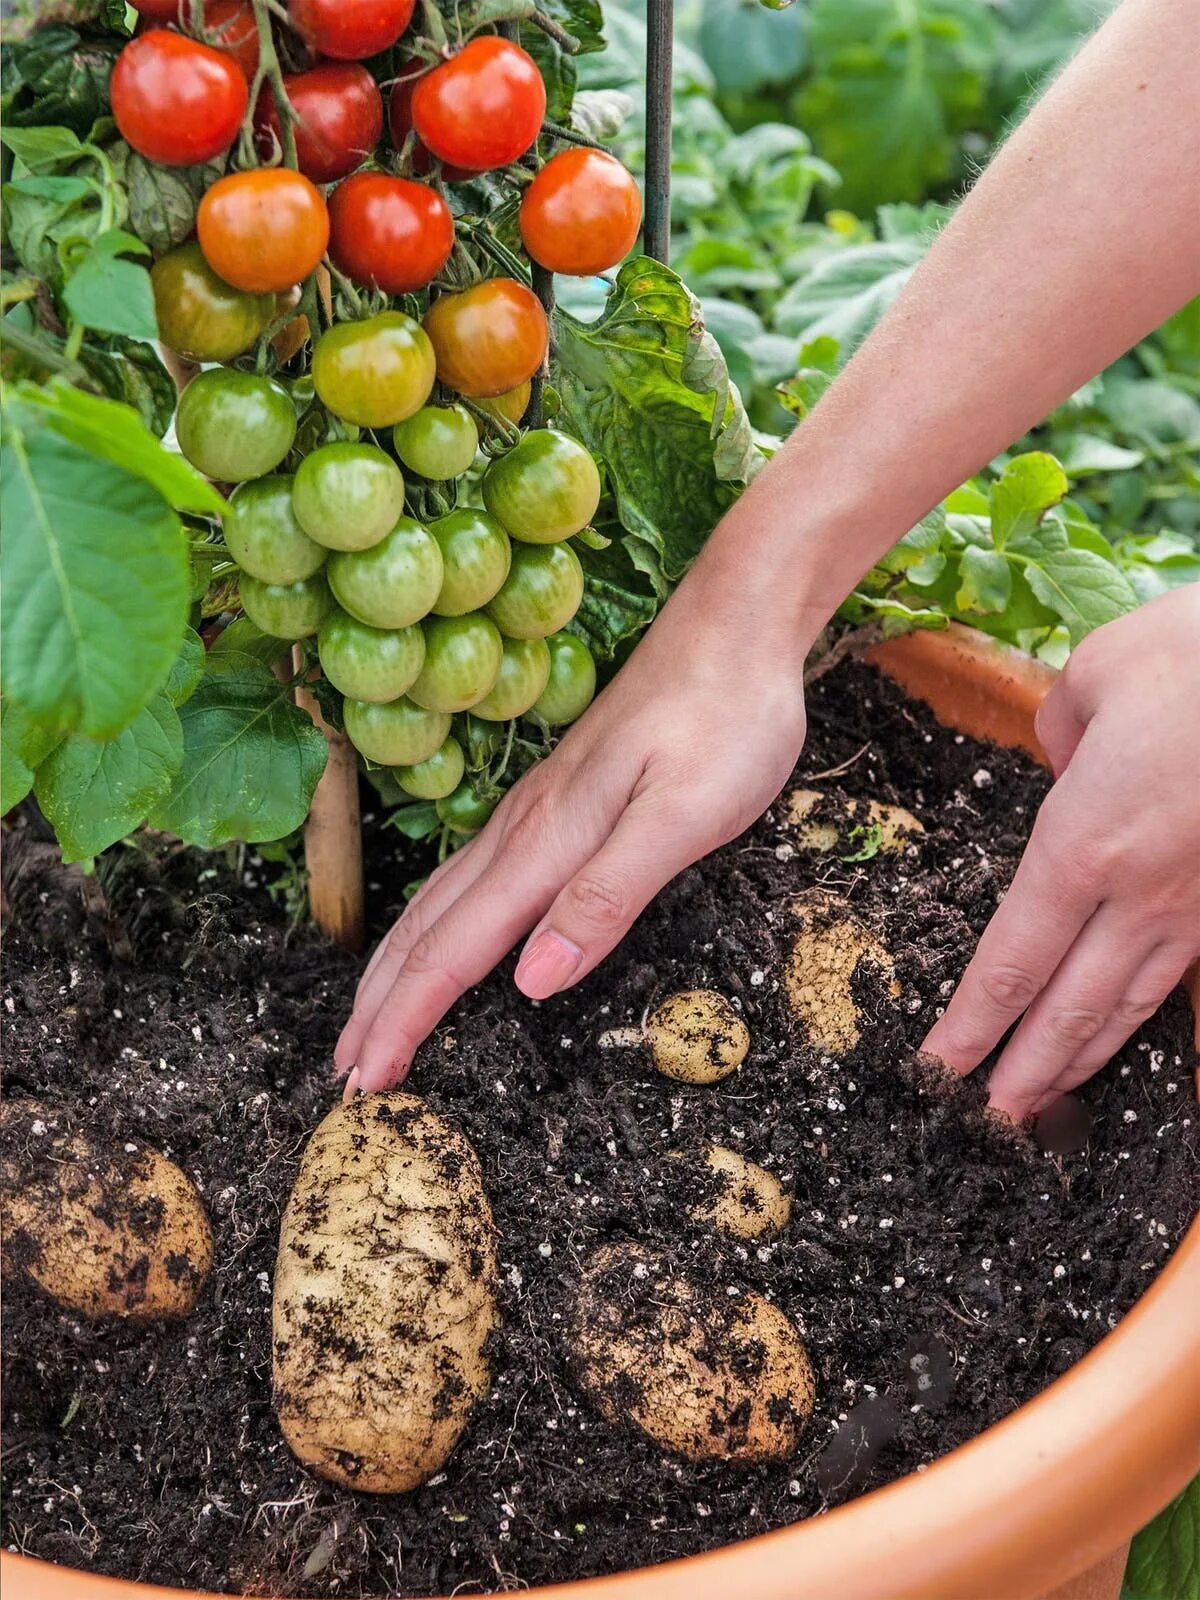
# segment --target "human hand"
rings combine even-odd
[[[676,593],[623,669],[552,753],[508,792],[481,833],[432,874],[373,956],[358,987],[354,1008],[335,1049],[335,1070],[350,1073],[346,1093],[384,1089],[404,1079],[417,1048],[453,1003],[531,930],[516,971],[516,984],[529,998],[542,999],[578,981],[613,949],[654,895],[683,868],[744,830],[770,803],[789,776],[804,739],[803,664],[810,633],[776,601],[771,616],[743,592],[734,615],[728,582],[717,561],[702,561]]]
[[[971,1072],[1020,1017],[988,1084],[992,1106],[1018,1119],[1036,1112],[1098,1071],[1137,1027],[1154,1012],[1200,952],[1200,583],[1173,591],[1093,632],[1076,650],[1039,711],[1036,730],[1056,776],[1010,889],[990,922],[947,1010],[922,1047],[962,1075]]]

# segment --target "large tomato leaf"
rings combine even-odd
[[[585,324],[561,310],[555,316],[556,378],[563,405],[562,421],[603,461],[621,525],[646,551],[656,552],[662,578],[672,583],[683,575],[714,525],[752,476],[759,459],[742,402],[718,346],[704,328],[698,303],[671,269],[644,257],[625,263],[597,321]]]
[[[19,402],[6,407],[2,511],[5,534],[2,553],[3,677],[6,692],[40,722],[97,738],[111,738],[136,717],[165,680],[178,651],[188,606],[189,564],[182,526],[162,495],[148,480],[97,456],[53,428],[45,411]]]
[[[158,693],[147,707],[112,740],[101,742],[71,734],[41,763],[36,775],[35,796],[54,829],[65,861],[88,859],[137,828],[152,807],[166,795],[183,758],[183,740],[179,716],[167,693]]]
[[[48,731],[35,721],[23,708],[6,698],[0,706],[0,815],[5,814],[26,797],[33,787],[35,770],[59,741],[59,735]]]
[[[260,661],[232,650],[209,656],[204,677],[189,699],[179,709],[184,741],[183,763],[168,794],[151,810],[150,823],[199,847],[212,848],[234,840],[256,842],[278,839],[294,831],[304,822],[327,757],[327,744],[308,716],[293,704],[289,690]]]

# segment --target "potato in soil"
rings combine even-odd
[[[862,1018],[852,989],[860,966],[877,974],[880,997],[898,998],[900,991],[889,952],[840,897],[816,888],[796,898],[791,908],[800,925],[783,979],[789,1004],[815,1047],[833,1056],[848,1053],[860,1040]]]
[[[476,1155],[465,1138],[412,1095],[394,1092],[357,1097],[331,1111],[312,1135],[283,1219],[275,1279],[273,1314],[275,1408],[287,1443],[303,1463],[333,1482],[375,1493],[402,1493],[425,1481],[445,1463],[491,1379],[485,1345],[498,1323],[494,1230]]]
[[[665,1000],[646,1021],[645,1037],[656,1069],[667,1076],[686,1083],[705,1084],[719,1081],[738,1068],[748,1053],[750,1038],[746,1022],[723,995],[706,989],[679,992]]]
[[[922,823],[907,809],[870,799],[848,799],[829,792],[799,788],[789,792],[784,803],[785,819],[794,831],[795,842],[803,849],[819,853],[837,852],[851,859],[862,859],[874,854],[902,854],[909,846],[918,844],[925,832]]]
[[[185,1317],[192,1308],[212,1268],[212,1238],[206,1211],[194,1184],[177,1165],[146,1145],[134,1149],[70,1129],[63,1113],[53,1105],[17,1097],[0,1108],[0,1216],[5,1244],[4,1272],[30,1279],[65,1309],[96,1318],[156,1319]]]
[[[737,1151],[718,1145],[709,1145],[700,1155],[708,1173],[701,1171],[696,1174],[703,1185],[701,1197],[688,1208],[695,1220],[707,1223],[726,1236],[738,1240],[759,1240],[775,1235],[787,1227],[791,1214],[791,1200],[774,1174]],[[686,1154],[676,1152],[675,1159],[687,1160]]]
[[[568,1313],[565,1342],[578,1383],[599,1412],[614,1425],[631,1421],[665,1450],[690,1460],[785,1461],[792,1453],[814,1403],[815,1379],[804,1345],[787,1316],[756,1292],[729,1284],[698,1284],[676,1272],[664,1254],[630,1242],[602,1245],[588,1259]]]

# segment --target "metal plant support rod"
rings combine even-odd
[[[647,36],[645,134],[645,216],[643,240],[645,254],[663,263],[670,263],[670,208],[672,105],[673,0],[647,0]]]

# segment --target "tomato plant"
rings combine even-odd
[[[476,37],[450,59],[418,80],[411,95],[412,126],[426,148],[441,160],[471,173],[509,165],[530,149],[537,137],[546,111],[546,90],[535,61],[520,46],[500,37]]]
[[[528,431],[516,447],[492,463],[484,477],[482,489],[485,505],[514,538],[530,543],[553,543],[568,538],[588,525],[597,510],[602,489],[598,470],[590,451],[569,436],[546,429]]]
[[[286,291],[311,273],[324,254],[329,236],[329,216],[323,196],[310,180],[299,173],[282,167],[236,172],[218,180],[201,199],[196,218],[197,236],[205,257],[218,276],[239,289],[257,293]]]
[[[364,702],[380,703],[395,700],[405,693],[418,675],[424,659],[425,643],[422,629],[414,624],[402,629],[381,630],[363,623],[343,611],[333,611],[322,623],[317,641],[321,669],[329,680],[342,694]]]
[[[310,577],[324,565],[328,551],[307,536],[294,514],[292,499],[293,480],[290,476],[273,474],[240,483],[231,495],[223,521],[223,531],[227,549],[243,572],[265,584],[286,585]]]
[[[390,295],[407,293],[426,287],[447,263],[454,241],[454,224],[447,204],[432,187],[381,173],[358,173],[339,183],[330,200],[330,253],[337,267],[357,284],[380,289]]]
[[[436,376],[436,360],[432,345],[423,328],[402,312],[389,311],[356,323],[341,323],[329,329],[320,339],[313,354],[313,377],[317,394],[335,415],[360,426],[374,428],[390,427],[417,412],[429,398]]]
[[[361,60],[389,49],[406,29],[414,11],[414,0],[288,0],[292,21],[311,49],[320,54],[340,60]]]
[[[509,278],[491,278],[462,292],[444,294],[433,301],[422,322],[435,353],[438,380],[468,398],[502,396],[530,379],[543,365],[550,336],[545,311],[531,289]]]
[[[310,577],[287,584],[266,584],[243,573],[239,587],[241,602],[247,617],[264,633],[285,640],[297,640],[315,634],[334,605],[324,574],[319,572]]]
[[[412,135],[411,152],[412,170],[421,175],[428,175],[433,169],[433,159],[428,150],[414,134],[412,118],[412,97],[417,82],[426,69],[420,60],[407,63],[400,68],[389,93],[388,120],[391,140],[398,152],[404,150]],[[449,163],[440,162],[440,173],[445,182],[453,184],[469,180],[479,174]]]
[[[352,172],[372,154],[380,140],[384,120],[381,91],[368,70],[357,62],[324,61],[303,72],[283,76],[284,87],[296,119],[294,128],[298,169],[316,184],[331,183]],[[272,159],[283,147],[282,130],[270,83],[264,84],[255,115],[258,150],[265,160]]]
[[[578,557],[569,545],[561,543],[546,545],[519,544],[513,547],[511,569],[508,577],[486,609],[502,633],[510,638],[525,639],[544,637],[565,627],[573,619],[583,597],[584,573]]]
[[[443,570],[440,548],[429,531],[410,517],[401,517],[390,533],[366,551],[333,553],[327,566],[332,591],[343,608],[360,621],[379,628],[404,628],[428,615],[441,589]]]
[[[479,442],[478,428],[471,414],[461,405],[437,406],[424,406],[410,418],[396,425],[393,431],[393,442],[397,455],[406,467],[431,481],[442,481],[461,477],[474,462]]]
[[[443,564],[443,581],[432,610],[438,615],[457,616],[479,609],[494,597],[508,576],[512,558],[511,545],[503,527],[485,512],[463,508],[432,522],[430,531],[441,549]]]
[[[291,399],[281,385],[266,377],[217,367],[200,373],[188,384],[180,399],[176,419],[178,445],[188,460],[209,478],[232,483],[259,477],[273,471],[289,452],[296,433],[296,414]]]
[[[344,703],[344,720],[347,734],[359,752],[372,761],[386,766],[407,767],[426,761],[440,749],[449,735],[451,722],[450,715],[422,709],[405,696],[389,702],[373,703],[350,698]]]
[[[246,351],[276,316],[276,300],[273,294],[249,294],[226,283],[211,269],[198,243],[191,241],[169,251],[157,260],[150,272],[159,334],[164,344],[180,354],[201,362],[226,362]]]
[[[395,526],[404,509],[404,480],[399,468],[383,450],[369,443],[336,441],[314,450],[300,463],[295,476],[293,503],[297,520],[313,540],[328,549],[338,551],[362,551],[378,543]]]
[[[584,277],[602,272],[619,263],[632,250],[641,226],[642,202],[634,177],[619,161],[605,152],[587,147],[573,147],[557,153],[542,167],[522,197],[519,214],[522,241],[531,258],[550,271]]]
[[[546,640],[550,663],[547,683],[531,710],[551,727],[567,725],[582,715],[594,697],[597,677],[594,658],[582,640],[567,632],[557,632]]]
[[[148,159],[168,165],[188,166],[209,161],[225,152],[236,138],[247,108],[248,88],[243,72],[230,56],[181,34],[156,28],[131,40],[122,51],[113,70],[110,87],[113,115],[120,133],[133,148]]]
[[[409,690],[409,696],[415,703],[433,711],[461,712],[477,704],[495,686],[501,667],[504,641],[494,623],[481,611],[462,616],[450,617],[430,617],[424,624],[425,656],[421,671]]]
[[[434,754],[422,762],[396,769],[395,776],[401,789],[412,797],[429,801],[442,799],[453,793],[462,779],[465,768],[465,760],[461,744],[452,736],[447,738]]]

